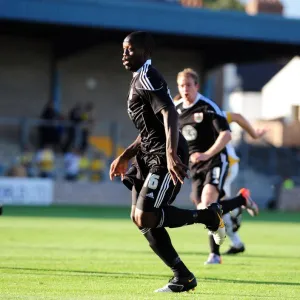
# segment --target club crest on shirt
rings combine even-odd
[[[203,120],[203,113],[199,112],[201,113],[194,113],[194,121],[197,123],[201,123]]]

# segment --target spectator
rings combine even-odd
[[[49,144],[54,145],[52,146],[59,144],[60,140],[59,133],[56,127],[52,125],[41,125],[39,128],[39,134],[40,148],[42,148]],[[54,108],[53,103],[52,101],[48,101],[42,112],[40,118],[45,121],[52,121],[60,119],[59,115]]]
[[[90,164],[90,180],[93,182],[99,182],[103,180],[104,180],[105,166],[105,162],[101,154],[100,153],[96,153]]]
[[[36,162],[39,168],[39,177],[46,178],[54,178],[54,171],[55,155],[51,146],[52,145],[47,145],[36,153]]]
[[[80,159],[79,164],[79,176],[78,176],[80,181],[88,181],[89,177],[89,173],[90,161],[85,152],[81,151]]]
[[[82,104],[80,103],[76,103],[74,107],[71,109],[69,113],[68,118],[73,124],[73,126],[69,127],[67,131],[67,135],[66,142],[63,148],[64,152],[68,152],[70,149],[71,148],[75,146],[74,143],[75,143],[76,131],[76,126],[82,122],[82,115],[83,111]]]
[[[27,177],[26,168],[25,170],[24,166],[20,165],[15,165],[8,169],[8,172],[7,170],[6,176],[11,177]]]
[[[94,111],[94,107],[93,103],[89,102],[85,105],[81,118],[84,123],[82,130],[81,145],[81,147],[80,147],[82,151],[86,151],[88,146],[88,141],[94,122],[94,115],[93,117]]]
[[[29,145],[26,145],[22,153],[18,159],[19,162],[25,169],[28,177],[34,177],[35,173],[34,168],[34,153]]]
[[[64,159],[65,175],[65,179],[69,181],[75,181],[78,179],[80,163],[80,156],[78,151],[75,147],[73,150],[65,154]]]

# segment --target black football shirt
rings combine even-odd
[[[181,132],[187,141],[189,148],[189,154],[200,152],[202,153],[208,150],[215,142],[218,136],[221,131],[230,130],[229,125],[221,110],[216,103],[200,94],[198,94],[196,100],[192,105],[185,107],[182,100],[179,100],[176,104],[176,109],[179,115],[179,124]],[[227,155],[226,146],[221,152]]]
[[[164,127],[163,116],[160,112],[163,109],[169,106],[174,106],[167,84],[162,76],[151,64],[151,60],[147,60],[145,64],[136,72],[134,74],[130,86],[127,103],[128,113],[130,118],[141,135],[141,150],[145,153],[152,153],[165,155],[166,151],[166,136]],[[187,145],[185,140],[181,134],[179,134],[178,152],[187,153]]]

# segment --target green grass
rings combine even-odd
[[[183,228],[169,230],[172,240],[182,259],[198,278],[198,286],[195,292],[180,294],[154,294],[153,290],[164,285],[172,274],[150,250],[145,239],[130,221],[128,208],[62,207],[48,207],[44,208],[28,207],[7,207],[0,222],[0,299],[81,299],[210,299],[300,299],[300,215],[295,213],[262,213],[257,219],[246,217],[240,232],[248,250],[244,254],[233,257],[223,257],[224,265],[204,266],[203,263],[208,256],[207,233],[201,225],[188,226]],[[228,243],[221,249],[226,250]]]

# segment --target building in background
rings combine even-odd
[[[270,80],[262,89],[262,94],[261,117],[264,119],[270,119],[283,118],[287,121],[300,121],[299,109],[300,107],[300,57],[298,56],[292,59],[285,67],[274,76]]]

